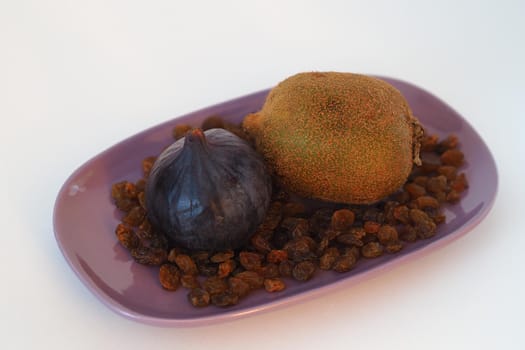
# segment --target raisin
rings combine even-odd
[[[180,282],[182,286],[183,287],[189,289],[199,288],[200,287],[200,283],[198,281],[197,277],[194,275],[182,275],[180,278]]]
[[[314,256],[313,252],[315,248],[315,241],[311,238],[307,236],[303,236],[288,242],[283,249],[286,250],[289,258],[296,262],[309,259]]]
[[[279,263],[288,259],[288,255],[286,250],[271,250],[266,256],[266,260],[271,263]]]
[[[409,221],[409,209],[406,205],[402,205],[395,208],[393,214],[396,219],[397,220],[402,223],[408,223]]]
[[[427,152],[434,152],[438,144],[439,138],[437,135],[430,135],[423,137],[423,138],[421,142],[421,150]]]
[[[215,254],[210,257],[210,261],[214,263],[219,263],[227,261],[233,258],[234,256],[234,252],[230,250],[229,251],[221,252]]]
[[[446,196],[446,201],[450,203],[456,203],[460,200],[461,196],[457,191],[453,190],[451,190]]]
[[[444,175],[440,175],[435,177],[431,177],[427,183],[427,187],[426,187],[429,192],[434,194],[442,192],[445,192],[447,188],[447,179]]]
[[[318,209],[308,220],[309,222],[310,230],[313,232],[318,232],[327,229],[331,222],[331,218],[332,216],[333,210],[329,208]]]
[[[135,186],[137,193],[137,197],[142,193],[143,195],[146,187],[146,180],[142,178],[143,179],[140,179],[135,182]]]
[[[207,262],[202,262],[197,265],[197,269],[200,275],[202,275],[206,277],[209,277],[217,275],[218,271],[218,265],[216,264],[211,263]]]
[[[331,227],[335,230],[341,230],[339,231],[345,230],[350,228],[354,222],[355,218],[355,213],[348,209],[341,209],[336,211],[332,214],[331,223]]]
[[[366,235],[366,231],[361,227],[355,227],[350,230],[351,235],[352,233],[356,239],[361,239]]]
[[[438,174],[441,175],[445,176],[449,181],[455,179],[457,175],[457,171],[456,167],[448,165],[442,165],[444,166],[440,166],[437,170]]]
[[[262,256],[257,253],[243,251],[239,253],[239,260],[241,265],[247,270],[252,270],[252,271],[260,267],[262,262]]]
[[[129,212],[122,220],[124,223],[132,226],[136,226],[140,225],[143,221],[145,217],[146,213],[144,208],[140,206],[134,206]]]
[[[399,251],[403,248],[403,246],[402,242],[398,241],[393,241],[395,242],[389,242],[386,246],[385,248],[388,253],[395,253]]]
[[[161,284],[164,289],[168,290],[173,291],[177,290],[180,285],[180,272],[176,266],[169,264],[164,264],[160,266],[159,273],[159,279]]]
[[[223,307],[229,306],[237,304],[239,300],[239,296],[231,291],[229,290],[228,290],[221,293],[212,295],[211,300],[212,304],[216,306]]]
[[[384,248],[383,247],[380,243],[376,242],[370,242],[365,245],[361,248],[361,252],[364,257],[369,258],[373,258],[381,256],[383,253]]]
[[[336,240],[338,242],[349,246],[354,245],[359,247],[363,246],[363,242],[361,240],[356,238],[352,233],[345,233],[347,234],[342,234],[337,236]]]
[[[418,197],[415,201],[419,209],[429,208],[433,208],[437,209],[440,205],[437,199],[433,197],[429,196],[420,196],[422,197]]]
[[[400,234],[400,238],[404,241],[409,242],[414,242],[417,238],[417,233],[414,227],[407,225],[408,226],[404,226]]]
[[[381,244],[386,244],[390,242],[397,241],[398,239],[398,233],[396,229],[396,228],[390,225],[382,225],[378,231],[377,235],[378,239]]]
[[[324,253],[319,259],[319,268],[325,270],[331,270],[336,260],[340,255],[340,254],[339,250],[335,247],[331,247],[326,249]]]
[[[416,231],[417,236],[422,239],[431,237],[435,235],[436,231],[436,225],[434,222],[425,212],[418,209],[410,209],[410,217],[413,222],[413,225]]]
[[[290,261],[289,260],[285,260],[279,263],[279,272],[282,277],[291,277],[294,264]]]
[[[223,128],[228,131],[229,131],[237,136],[242,139],[249,141],[250,138],[248,134],[247,135],[241,127],[231,123],[225,122]]]
[[[345,247],[343,250],[342,255],[352,255],[356,260],[357,261],[361,255],[360,250],[358,247],[354,246],[350,247]]]
[[[143,158],[142,165],[142,170],[145,178],[147,178],[149,175],[154,164],[156,160],[156,157],[152,156],[151,156],[144,159]]]
[[[208,277],[203,283],[203,288],[211,295],[222,293],[228,289],[228,285],[225,279],[221,278],[217,276],[211,276],[213,277]]]
[[[420,185],[413,183],[407,183],[404,187],[405,191],[407,191],[412,199],[419,198],[417,197],[423,196],[427,193],[426,192],[425,188]]]
[[[266,214],[266,216],[262,224],[261,225],[264,229],[270,231],[270,233],[278,226],[281,221],[282,217],[282,210],[283,204],[279,201],[274,201],[272,202],[271,202]]]
[[[380,224],[380,223],[372,221],[366,221],[363,226],[364,229],[366,233],[377,233],[381,225]]]
[[[208,292],[201,288],[193,288],[188,294],[188,299],[191,304],[196,307],[204,307],[209,305],[210,301],[210,295]]]
[[[266,253],[270,251],[272,249],[270,244],[268,240],[261,232],[257,232],[252,236],[250,240],[253,247],[256,250],[261,253]]]
[[[147,219],[146,219],[138,226],[137,235],[141,240],[149,240],[153,239],[156,235],[154,234],[152,230],[151,225]]]
[[[146,209],[145,198],[145,192],[143,191],[141,192],[139,192],[137,196],[138,202],[141,208]]]
[[[208,117],[202,122],[201,127],[203,130],[207,130],[215,128],[223,128],[224,126],[224,122],[222,118],[217,116],[212,116]]]
[[[463,192],[469,186],[468,183],[465,173],[462,173],[457,176],[457,177],[451,184],[451,189],[459,193]]]
[[[443,151],[451,149],[457,148],[459,141],[458,137],[455,135],[450,135],[440,142],[439,143],[438,148],[438,152],[442,153]]]
[[[424,188],[426,187],[426,184],[428,180],[428,176],[423,176],[419,175],[421,176],[416,176],[412,181],[413,183],[418,185]]]
[[[210,262],[208,260],[210,256],[210,253],[206,251],[196,251],[191,254],[191,257],[196,264],[202,264]]]
[[[314,263],[310,261],[302,261],[295,265],[292,271],[292,274],[293,278],[299,281],[306,281],[312,278],[314,273],[316,269],[316,267]]]
[[[192,127],[186,124],[177,124],[173,129],[173,130],[172,134],[174,139],[177,140],[185,136],[187,132],[191,130],[193,128]]]
[[[139,240],[134,231],[129,227],[125,225],[121,224],[119,224],[116,229],[115,232],[116,235],[118,240],[123,246],[129,250],[136,248],[139,244]]]
[[[172,248],[169,252],[167,256],[167,260],[172,263],[175,263],[175,258],[177,254],[180,254],[180,249],[178,248]]]
[[[399,204],[399,202],[393,201],[387,201],[384,206],[383,210],[385,215],[385,223],[392,225],[396,224],[396,219],[394,215],[394,211],[395,209]]]
[[[261,288],[264,282],[264,278],[257,273],[258,272],[250,271],[242,271],[234,276],[242,280],[247,283],[250,287],[250,288],[255,289]]]
[[[335,271],[340,273],[349,271],[353,268],[357,261],[354,255],[344,255],[336,258],[332,268]]]
[[[279,267],[277,264],[273,263],[269,263],[257,269],[257,271],[262,277],[267,278],[275,278],[280,276]]]
[[[232,292],[240,297],[246,296],[250,291],[251,288],[249,284],[242,279],[238,277],[229,277],[228,282],[229,288]]]
[[[193,261],[191,257],[185,254],[177,254],[174,259],[176,264],[182,272],[184,274],[194,275],[198,274],[198,270],[196,265],[194,261]]]
[[[135,261],[141,264],[146,265],[160,265],[167,260],[167,254],[166,250],[162,249],[148,247],[142,246],[138,246],[138,247],[131,249],[130,252]]]
[[[230,259],[221,263],[219,263],[218,267],[217,276],[220,277],[226,277],[232,273],[235,269],[236,265],[235,261]]]
[[[284,228],[288,231],[290,239],[293,239],[304,236],[308,235],[309,229],[309,225],[307,219],[292,217],[288,217],[283,220],[280,226]]]
[[[268,278],[264,280],[264,286],[266,291],[271,292],[277,292],[281,291],[285,289],[285,284],[281,279],[277,278]]]
[[[440,158],[442,164],[446,165],[450,165],[456,167],[458,167],[462,165],[464,161],[464,153],[456,149],[449,149],[442,154]]]

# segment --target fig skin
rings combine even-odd
[[[284,80],[271,90],[261,110],[246,117],[243,122],[244,131],[252,137],[258,150],[264,157],[281,184],[290,191],[305,197],[340,203],[367,204],[375,202],[393,193],[404,184],[414,164],[420,164],[419,151],[423,130],[419,122],[413,115],[405,99],[397,89],[382,80],[358,74],[333,72],[298,73]]]
[[[263,221],[270,201],[272,188],[271,179],[263,159],[246,141],[223,129],[211,129],[204,132],[199,129],[194,129],[170,146],[159,156],[150,173],[146,186],[146,206],[149,219],[153,227],[166,234],[173,244],[192,250],[205,250],[214,251],[240,248],[245,245],[259,224]]]

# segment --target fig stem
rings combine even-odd
[[[201,128],[196,128],[187,132],[185,136],[185,146],[189,146],[193,147],[198,145],[205,149],[207,149],[207,143],[205,135]]]

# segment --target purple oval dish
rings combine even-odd
[[[253,293],[231,308],[210,307],[199,309],[192,307],[186,299],[186,291],[169,292],[162,289],[158,281],[158,268],[143,266],[134,262],[126,250],[117,243],[114,231],[120,217],[110,198],[110,188],[113,183],[124,180],[135,181],[141,177],[141,160],[147,156],[159,154],[164,147],[172,142],[171,130],[178,122],[197,126],[209,115],[218,115],[234,122],[240,122],[246,114],[259,110],[269,90],[262,91],[213,106],[166,122],[144,131],[121,142],[88,161],[72,174],[60,190],[54,207],[54,227],[56,240],[67,262],[85,285],[109,308],[128,318],[149,324],[163,326],[194,326],[230,320],[296,303],[327,293],[337,288],[348,288],[355,283],[445,245],[472,230],[489,212],[494,202],[497,190],[498,178],[494,160],[489,150],[481,138],[461,116],[439,99],[420,88],[402,81],[386,78],[382,78],[398,88],[408,101],[414,113],[429,132],[444,136],[454,132],[459,138],[468,163],[461,169],[466,172],[470,186],[459,204],[445,208],[447,222],[438,227],[438,233],[432,238],[407,245],[401,252],[370,260],[360,260],[353,270],[344,274],[328,271],[318,271],[312,280],[305,283],[287,281],[287,289],[278,293],[268,293],[262,290]]]

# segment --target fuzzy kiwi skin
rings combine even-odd
[[[393,193],[405,183],[414,163],[420,164],[419,149],[423,130],[417,119],[413,116],[408,104],[400,92],[389,84],[379,79],[357,74],[332,72],[298,73],[279,83],[269,94],[262,109],[258,112],[247,116],[243,122],[243,128],[254,140],[258,151],[262,153],[279,181],[289,190],[301,196],[333,202],[363,204],[375,202]]]

